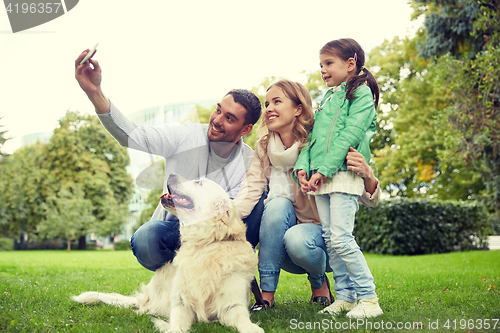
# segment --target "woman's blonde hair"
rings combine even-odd
[[[314,116],[311,97],[307,89],[302,84],[286,79],[282,79],[272,84],[267,88],[266,93],[270,89],[275,86],[281,89],[286,97],[290,99],[295,107],[302,105],[302,113],[298,116],[296,118],[292,132],[295,140],[300,142],[299,150],[306,145],[309,133],[312,129],[314,122]],[[267,151],[267,145],[269,140],[268,121],[264,111],[261,123],[258,130],[261,134],[260,144],[264,151]]]

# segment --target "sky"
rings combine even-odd
[[[325,1],[321,0],[254,0],[250,1],[196,0],[189,1],[151,0],[134,2],[119,0],[81,0],[73,9],[57,19],[22,32],[12,33],[6,11],[0,10],[0,118],[0,131],[7,130],[6,136],[12,138],[3,145],[2,151],[12,153],[21,146],[21,137],[28,134],[53,131],[68,109],[94,115],[93,106],[74,78],[74,61],[82,51],[99,43],[95,57],[102,69],[102,88],[105,95],[126,115],[149,107],[180,102],[222,98],[232,88],[251,89],[267,77],[275,76],[305,82],[303,71],[310,72],[319,69],[319,49],[330,40],[348,37],[357,40],[367,53],[380,44],[397,36],[412,36],[423,22],[410,20],[412,11],[406,1],[394,0]]]

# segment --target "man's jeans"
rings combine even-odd
[[[131,246],[134,254],[141,265],[149,270],[154,271],[162,267],[164,263],[172,261],[181,244],[180,241],[179,222],[175,220],[171,221],[156,220],[152,220],[141,226],[134,234],[131,239]],[[251,243],[254,248],[259,243],[259,233],[262,215],[264,207],[263,202],[268,195],[265,191],[260,200],[256,205],[249,216],[243,220],[247,227],[246,238]]]

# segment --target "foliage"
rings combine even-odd
[[[2,158],[8,156],[9,154],[2,152],[2,147],[5,143],[7,141],[10,139],[5,136],[7,132],[8,131],[0,131],[0,164],[2,159]],[[0,128],[4,126],[2,125],[0,125]],[[3,117],[0,117],[0,121],[2,118]]]
[[[127,151],[108,135],[95,116],[85,116],[78,113],[68,111],[65,117],[61,119],[48,144],[37,144],[20,148],[11,156],[7,158],[0,174],[0,192],[2,196],[0,203],[0,232],[9,236],[17,236],[36,232],[38,224],[42,223],[39,230],[46,236],[53,236],[56,231],[52,232],[49,227],[52,220],[62,224],[65,217],[78,220],[65,223],[68,234],[62,235],[66,238],[93,232],[99,235],[106,235],[119,230],[121,225],[126,222],[129,199],[133,189],[132,179],[125,169],[129,162]],[[92,208],[91,215],[96,219],[90,224],[88,215],[68,217],[71,213],[64,210],[70,208],[76,209],[80,212],[86,212],[86,208]],[[82,207],[72,200],[82,199]],[[49,223],[44,230],[43,223]]]
[[[476,178],[479,176],[485,188],[476,193],[487,203],[488,207],[500,214],[500,161],[498,157],[498,144],[500,125],[499,117],[500,85],[498,84],[500,56],[500,9],[498,0],[463,0],[458,2],[442,1],[417,1],[417,3],[426,4],[426,23],[427,35],[422,47],[428,51],[424,56],[433,57],[434,84],[437,95],[446,96],[447,102],[439,107],[443,124],[446,120],[453,129],[451,136],[447,137],[443,148],[439,153],[441,159],[447,162],[460,160],[472,170]],[[447,36],[455,34],[457,37],[460,30],[460,37],[448,39],[455,46],[439,50],[435,48],[436,35]],[[435,20],[436,15],[449,18],[446,24],[441,24],[439,20]],[[465,15],[467,19],[456,19]],[[453,18],[450,13],[458,15]]]
[[[105,236],[118,231],[126,221],[126,215],[128,211],[128,204],[133,188],[133,182],[131,177],[125,169],[129,162],[129,158],[125,148],[119,146],[117,142],[110,137],[95,116],[82,115],[75,112],[68,111],[65,117],[60,120],[59,127],[55,129],[50,141],[47,145],[47,154],[41,167],[45,170],[50,170],[54,176],[50,181],[45,182],[45,186],[52,193],[57,192],[59,188],[76,183],[81,184],[86,199],[90,200],[93,208],[92,214],[96,219],[94,224],[88,226],[87,232],[93,232],[98,235]]]
[[[367,208],[362,206],[356,216],[356,222],[354,232],[359,245],[364,252],[398,255],[407,255],[441,253],[466,250],[483,249],[487,245],[486,238],[491,231],[487,212],[483,204],[472,202],[455,202],[449,201],[445,202],[424,200],[412,200],[402,198],[383,201],[375,208]]]
[[[129,250],[131,249],[131,245],[129,241],[119,241],[114,243],[114,249],[117,250]]]
[[[20,148],[12,155],[5,159],[5,163],[1,166],[0,181],[0,193],[2,193],[0,200],[0,233],[10,237],[17,237],[23,234],[35,231],[37,225],[45,216],[42,206],[49,194],[42,184],[46,181],[50,181],[52,174],[47,170],[41,169],[41,165],[44,159],[45,153],[45,145],[38,143],[33,145]]]
[[[198,104],[196,105],[195,106],[195,110],[188,115],[185,119],[180,122],[183,123],[189,121],[195,123],[208,124],[210,119],[210,116],[213,111],[216,107],[216,105],[213,106],[209,108],[204,107]]]
[[[135,230],[137,230],[140,226],[149,221],[158,205],[160,200],[160,196],[164,193],[162,189],[153,189],[148,195],[148,196],[145,203],[149,205],[150,207],[146,209],[145,209],[141,212],[139,220],[136,226],[134,226]]]
[[[426,31],[425,41],[419,44],[420,56],[427,59],[442,55],[449,53],[457,57],[463,57],[467,56],[472,57],[483,47],[484,40],[470,34],[474,29],[474,23],[480,11],[479,1],[475,0],[441,1],[443,0],[414,0],[415,4],[414,8],[420,13],[425,13],[425,20],[424,24]]]
[[[0,251],[9,251],[14,249],[14,240],[15,239],[11,238],[0,237]]]
[[[92,203],[89,199],[85,199],[85,195],[81,184],[74,183],[69,185],[64,185],[56,195],[52,195],[47,198],[47,203],[42,204],[46,218],[37,225],[37,231],[42,237],[51,238],[61,238],[67,240],[67,250],[71,251],[71,241],[85,235],[92,227],[95,222],[95,217],[92,213],[94,209]]]
[[[304,75],[305,73],[308,81],[304,84],[311,96],[313,103],[313,108],[316,108],[320,104],[324,94],[326,93],[328,87],[325,84],[322,78],[320,70],[307,73],[303,72]]]
[[[483,38],[485,42],[485,46],[498,47],[500,44],[500,0],[476,0],[480,7],[480,13],[482,14],[477,16],[473,26],[473,31],[471,32],[471,36],[478,39]]]
[[[21,243],[17,241],[14,244],[14,250],[67,250],[68,248],[67,239],[56,238],[50,239],[42,239],[36,236],[32,236],[29,240]],[[86,250],[96,250],[96,242],[86,242]],[[71,249],[78,249],[79,241],[71,241],[70,245]]]
[[[421,30],[414,39],[396,37],[391,41],[387,41],[370,52],[367,67],[373,71],[381,89],[382,101],[378,111],[378,128],[371,145],[375,171],[381,182],[382,187],[388,190],[392,196],[415,197],[435,197],[441,199],[470,199],[480,192],[483,187],[479,174],[463,165],[463,161],[456,157],[443,160],[440,152],[446,149],[445,142],[456,137],[457,133],[443,114],[443,110],[449,102],[449,98],[436,89],[434,82],[437,74],[432,63],[418,56],[418,43],[424,36]]]
[[[461,133],[459,140],[448,143],[449,154],[458,154],[469,164],[480,173],[486,188],[483,195],[490,208],[500,213],[500,156],[499,152],[500,138],[500,72],[500,46],[495,47],[489,46],[482,52],[478,54],[474,60],[458,60],[450,56],[443,56],[438,60],[436,68],[447,74],[442,74],[439,81],[441,94],[445,94],[454,102],[445,109],[452,126]]]

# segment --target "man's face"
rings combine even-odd
[[[252,128],[251,124],[245,124],[246,109],[240,104],[235,102],[232,95],[227,95],[218,103],[216,108],[212,113],[210,117],[208,135],[209,140],[213,142],[230,142],[235,143],[243,136],[249,133]]]

